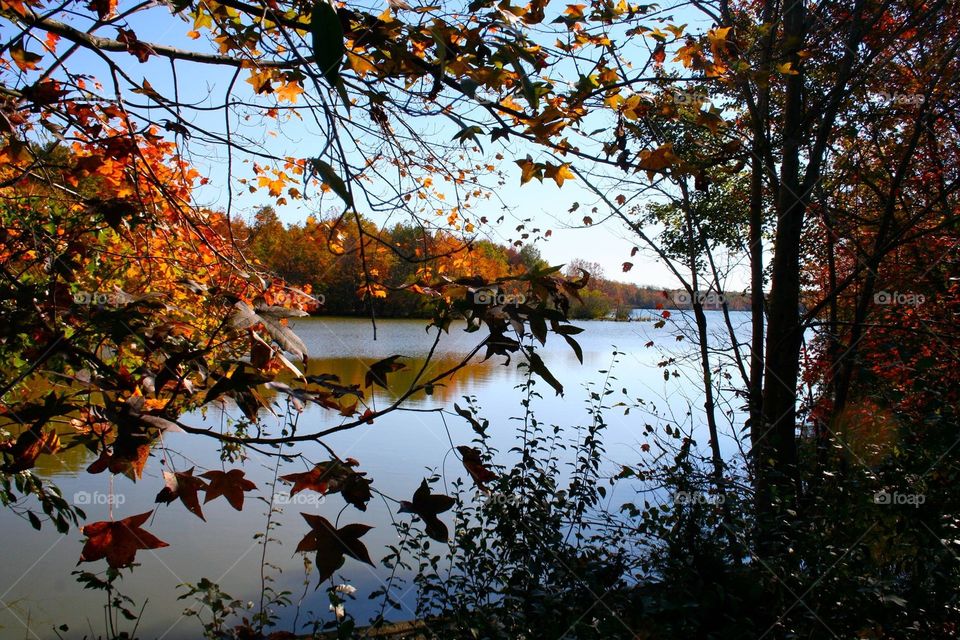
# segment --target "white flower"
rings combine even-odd
[[[343,593],[349,595],[353,594],[358,590],[351,585],[347,584],[336,585],[335,590],[336,592]]]
[[[330,611],[334,612],[338,621],[344,620],[345,612],[345,608],[343,604],[337,604],[335,607],[332,603],[329,607]]]

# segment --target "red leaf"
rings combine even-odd
[[[465,468],[477,485],[481,488],[485,488],[485,483],[493,480],[498,476],[485,466],[482,460],[481,453],[478,449],[466,446],[458,446],[457,449],[462,456],[462,462]]]
[[[53,430],[44,433],[38,425],[21,433],[14,443],[6,443],[6,453],[13,458],[13,462],[2,465],[3,472],[10,474],[26,470],[34,467],[37,460],[41,453],[53,454],[60,449],[60,440],[58,434]]]
[[[293,484],[290,494],[292,496],[304,490],[311,490],[326,495],[340,492],[346,501],[362,511],[366,511],[366,504],[372,497],[370,490],[371,481],[364,474],[351,468],[357,465],[356,461],[348,458],[346,461],[332,460],[320,463],[309,471],[281,476],[281,480]]]
[[[99,521],[82,527],[81,532],[88,538],[82,550],[79,562],[91,562],[105,558],[110,566],[116,569],[131,565],[135,559],[136,552],[141,549],[154,549],[170,546],[141,528],[154,511],[149,511],[145,513],[129,517],[120,521]]]

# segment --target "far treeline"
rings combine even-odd
[[[252,258],[285,282],[304,289],[324,302],[318,312],[336,315],[366,315],[372,311],[380,317],[426,317],[430,315],[423,296],[410,289],[444,278],[490,282],[549,266],[534,245],[513,246],[479,238],[468,242],[443,229],[431,229],[404,222],[381,228],[365,217],[359,223],[334,216],[321,219],[309,217],[303,222],[284,225],[271,206],[257,211],[250,223],[235,219],[232,223],[234,236]],[[629,320],[633,309],[692,309],[688,292],[622,282],[606,278],[601,266],[575,257],[563,266],[567,276],[581,277],[584,271],[591,275],[571,310],[572,318]],[[738,293],[703,292],[699,295],[706,309],[719,308],[724,301],[730,310],[749,311],[750,298]],[[516,301],[523,291],[501,291],[505,301]],[[387,284],[370,288],[368,275]]]

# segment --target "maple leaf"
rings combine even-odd
[[[412,513],[420,517],[424,522],[427,535],[438,542],[447,542],[449,535],[447,527],[436,515],[449,510],[455,503],[454,498],[440,494],[431,494],[427,481],[424,479],[414,495],[412,501],[401,501],[399,513]]]
[[[87,5],[89,9],[96,12],[101,21],[113,15],[115,12],[118,0],[91,0]]]
[[[387,389],[387,382],[386,378],[387,374],[393,372],[405,369],[407,367],[395,360],[404,356],[398,355],[394,355],[370,365],[364,380],[364,386],[368,387],[374,384]]]
[[[42,57],[41,55],[26,51],[23,46],[22,38],[13,44],[10,48],[10,55],[15,64],[23,71],[35,70]]]
[[[362,511],[366,511],[366,504],[372,497],[370,489],[371,480],[365,477],[364,473],[358,472],[351,468],[359,464],[349,457],[346,461],[332,460],[316,464],[310,471],[281,476],[280,479],[294,485],[290,492],[291,497],[304,490],[311,490],[326,495],[340,492],[346,501]]]
[[[652,58],[656,66],[662,66],[665,60],[665,46],[662,42],[657,44],[652,54]]]
[[[142,514],[132,516],[119,521],[101,521],[92,523],[81,528],[81,532],[88,538],[82,550],[79,562],[91,562],[105,558],[110,566],[115,569],[131,565],[135,559],[136,552],[141,549],[154,549],[170,546],[141,528],[154,511],[149,511]]]
[[[298,97],[304,93],[304,89],[299,82],[290,81],[285,83],[275,90],[275,94],[279,101],[285,101],[293,104],[297,103]]]
[[[461,453],[463,465],[471,477],[480,488],[486,488],[485,483],[493,480],[498,476],[484,465],[480,450],[472,447],[462,445],[457,447],[457,451]]]
[[[139,40],[133,30],[118,28],[118,34],[117,39],[125,45],[129,53],[133,55],[142,63],[146,62],[150,56],[156,54],[155,50],[149,45]]]
[[[667,143],[652,151],[644,151],[640,153],[640,160],[637,165],[637,170],[646,170],[648,175],[651,179],[654,172],[663,170],[678,162],[679,158],[673,153],[673,147],[672,143]]]
[[[535,178],[542,182],[543,178],[543,164],[535,163],[529,155],[525,159],[514,161],[521,169],[521,185]]]
[[[233,469],[227,472],[212,470],[200,475],[210,481],[205,490],[206,494],[204,504],[222,495],[226,498],[230,505],[237,511],[241,511],[244,503],[244,492],[256,489],[255,483],[244,478],[244,472],[238,469]]]
[[[123,473],[133,480],[140,479],[151,449],[149,444],[137,444],[126,436],[123,440],[119,439],[115,442],[112,451],[105,449],[101,452],[100,457],[88,466],[87,473],[97,474],[107,470],[114,474]]]
[[[316,566],[320,579],[318,585],[333,576],[334,572],[343,565],[347,556],[374,566],[366,547],[358,540],[374,527],[361,524],[350,524],[338,529],[327,520],[321,516],[300,512],[311,529],[298,544],[295,552],[317,551]]]
[[[550,163],[546,163],[544,174],[545,178],[552,178],[556,183],[558,187],[562,187],[565,180],[574,179],[575,175],[571,172],[569,164],[562,164],[558,166],[555,166]]]
[[[199,490],[207,488],[207,483],[193,475],[194,467],[191,467],[187,472],[163,472],[165,487],[156,495],[155,502],[169,504],[178,498],[190,512],[205,521],[197,494]]]

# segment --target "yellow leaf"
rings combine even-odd
[[[785,75],[798,75],[799,72],[793,68],[792,63],[788,62],[777,66],[777,70],[781,73]]]
[[[731,27],[725,27],[713,29],[708,33],[708,37],[711,43],[711,45],[722,42],[726,40],[727,36],[731,29]]]
[[[347,56],[350,68],[354,70],[361,77],[365,76],[376,71],[376,67],[363,57],[348,51]]]
[[[526,159],[514,161],[522,169],[521,181],[521,185],[529,181],[533,178],[536,178],[542,182],[543,178],[543,167],[533,161],[528,154]]]
[[[286,101],[295,104],[300,94],[304,93],[304,89],[296,82],[287,82],[275,91],[278,101]]]
[[[552,178],[556,183],[561,188],[565,180],[571,180],[576,178],[570,169],[570,164],[562,164],[558,166],[547,163],[544,174],[548,178]]]

